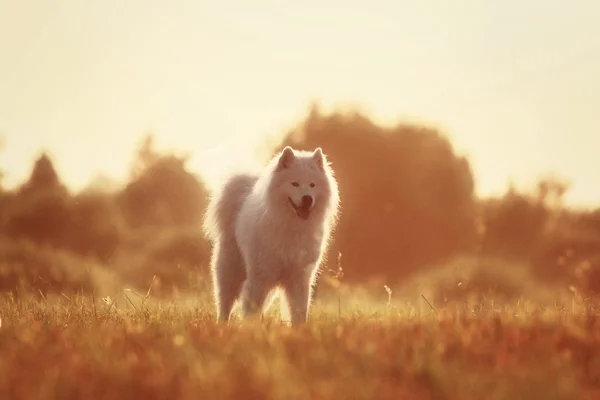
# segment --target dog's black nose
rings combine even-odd
[[[302,202],[302,207],[305,208],[309,208],[313,206],[314,202],[314,198],[310,195],[303,195],[301,200]]]

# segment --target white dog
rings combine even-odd
[[[326,157],[319,147],[313,152],[293,150],[289,145],[269,162],[260,175],[235,175],[229,178],[219,190],[215,191],[207,209],[204,226],[207,236],[214,244],[211,265],[218,322],[224,322],[229,320],[234,303],[241,296],[241,314],[246,317],[256,315],[265,308],[268,296],[276,288],[280,289],[289,308],[292,326],[305,322],[308,317],[311,295],[321,262],[338,216],[339,199],[338,186]]]

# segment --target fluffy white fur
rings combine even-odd
[[[288,305],[287,313],[293,326],[305,322],[308,317],[313,287],[338,214],[339,201],[338,186],[331,168],[322,150],[318,148],[313,152],[295,150],[288,146],[272,159],[259,175],[241,174],[230,177],[221,188],[215,191],[209,203],[204,224],[206,235],[214,243],[211,265],[218,322],[228,321],[235,302],[240,299],[242,316],[247,317],[258,315],[272,298],[273,290],[279,288],[283,298],[282,305]]]

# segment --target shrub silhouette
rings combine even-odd
[[[511,190],[501,198],[482,201],[483,218],[485,227],[485,233],[482,245],[484,253],[502,257],[512,260],[529,260],[533,253],[540,244],[550,214],[545,204]]]
[[[562,295],[567,293],[566,287],[559,291],[549,287],[538,280],[531,272],[527,264],[518,262],[508,263],[504,260],[491,257],[478,257],[469,256],[456,258],[446,265],[428,270],[413,277],[402,284],[398,291],[408,298],[419,298],[422,294],[436,305],[442,306],[454,304],[466,306],[468,302],[513,302],[521,299],[544,301],[555,301],[563,299]]]
[[[279,150],[287,144],[300,149],[312,149],[321,146],[332,163],[339,183],[342,212],[328,258],[335,261],[338,250],[343,254],[343,267],[348,280],[358,280],[371,276],[379,276],[388,280],[403,278],[420,267],[441,262],[460,253],[472,250],[476,244],[476,208],[472,174],[467,160],[455,154],[447,138],[431,127],[402,124],[389,128],[378,126],[359,113],[323,115],[315,106],[297,131],[289,133],[275,150]]]
[[[202,280],[208,276],[207,269],[210,252],[210,247],[207,241],[202,240],[202,233],[199,228],[167,230],[157,232],[151,231],[141,235],[136,239],[135,252],[131,247],[121,260],[120,272],[124,282],[133,285],[137,288],[146,290],[153,284],[153,293],[170,293],[174,290],[186,290],[197,289]]]
[[[94,288],[94,280],[90,269],[86,268],[86,261],[67,251],[55,249],[47,246],[39,246],[27,240],[17,241],[0,241],[0,291],[11,291],[16,294],[22,289],[44,294],[51,293],[61,293],[65,294],[81,292],[90,293]]]
[[[65,241],[65,247],[80,255],[95,258],[107,263],[112,257],[123,239],[124,227],[118,208],[112,196],[103,193],[85,192],[75,195],[70,202],[70,225],[69,234]]]
[[[561,283],[562,287],[574,286],[585,295],[600,295],[600,233],[595,229],[596,217],[596,212],[576,212],[572,211],[564,214],[559,225],[545,236],[537,251],[533,256],[532,266],[534,273],[547,282],[554,283]]]

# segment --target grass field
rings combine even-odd
[[[165,300],[123,291],[114,299],[79,296],[50,298],[2,297],[0,309],[0,399],[464,399],[600,399],[600,308],[574,301],[570,306],[541,306],[521,301],[500,306],[488,301],[438,308],[423,301],[389,301],[383,289],[383,296],[367,298],[346,293],[341,301],[334,297],[317,300],[309,323],[297,329],[289,328],[270,313],[258,324],[243,323],[237,318],[228,326],[215,324],[211,300],[205,296]]]

